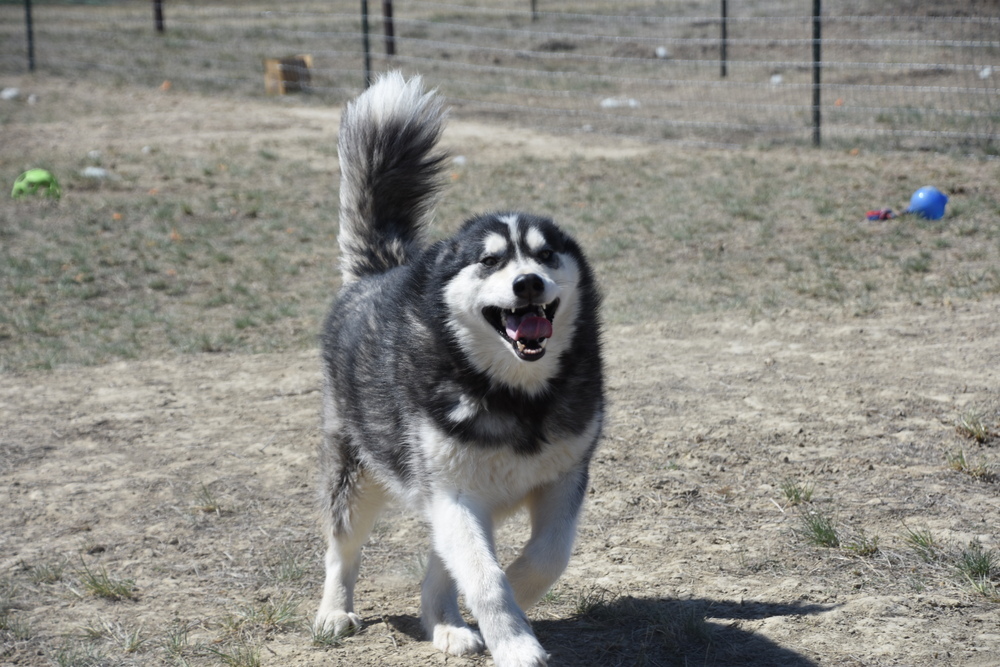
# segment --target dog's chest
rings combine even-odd
[[[588,456],[599,427],[599,417],[593,416],[591,425],[580,434],[547,440],[537,451],[530,453],[518,452],[515,448],[501,445],[482,446],[451,436],[429,421],[422,426],[419,439],[426,466],[433,484],[439,484],[461,492],[473,493],[497,508],[513,506],[521,502],[529,491],[554,480],[578,466]]]

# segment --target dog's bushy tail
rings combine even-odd
[[[341,267],[345,283],[404,264],[422,246],[425,227],[429,221],[440,183],[438,178],[445,155],[432,153],[443,129],[444,113],[440,99],[433,92],[425,93],[419,76],[406,81],[400,72],[391,72],[381,77],[365,92],[347,106],[342,116],[339,137],[339,155],[341,171],[340,204],[340,235]]]

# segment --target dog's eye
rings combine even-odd
[[[498,264],[499,260],[496,256],[487,256],[481,259],[481,264],[487,267],[493,267]]]
[[[553,254],[552,250],[547,248],[543,248],[545,249],[540,250],[537,254],[538,259],[544,262],[548,261],[552,258]]]

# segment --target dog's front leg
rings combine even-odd
[[[493,527],[491,514],[484,504],[460,492],[453,490],[437,490],[431,502],[431,518],[433,529],[434,548],[465,597],[467,604],[478,621],[480,630],[497,667],[544,667],[547,663],[547,654],[534,636],[526,616],[516,603],[513,591],[496,557],[493,539]]]
[[[570,558],[575,537],[578,517],[588,482],[586,463],[579,468],[572,470],[553,482],[537,489],[529,495],[527,502],[531,523],[531,536],[518,558],[508,566],[507,576],[514,592],[516,601],[521,609],[526,609],[539,600],[565,570]]]

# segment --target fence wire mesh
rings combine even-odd
[[[1000,5],[994,0],[843,0],[822,6],[818,94],[814,53],[814,3],[806,0],[766,0],[752,3],[688,0],[599,1],[459,0],[450,3],[410,0],[393,4],[392,40],[385,35],[384,2],[369,2],[370,60],[374,72],[394,68],[423,75],[449,99],[456,115],[489,116],[517,125],[563,132],[594,132],[704,145],[810,144],[819,118],[823,145],[997,152],[1000,119]],[[169,79],[175,86],[248,95],[264,95],[264,59],[310,54],[309,100],[335,104],[362,91],[366,80],[361,5],[357,0],[288,0],[281,2],[162,3],[166,30],[156,32],[151,2],[33,4],[35,71],[65,77],[154,85]],[[22,2],[0,3],[0,77],[27,71],[27,42]]]

